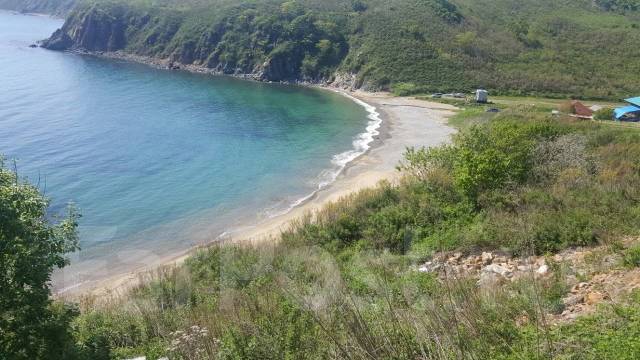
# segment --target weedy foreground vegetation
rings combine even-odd
[[[259,244],[225,244],[200,251],[179,267],[161,269],[140,286],[105,303],[104,299],[85,299],[80,305],[81,315],[64,317],[61,334],[69,334],[53,346],[41,343],[47,358],[116,359],[146,355],[150,360],[165,356],[174,359],[321,359],[332,358],[357,359],[636,359],[640,354],[640,293],[632,293],[623,303],[603,305],[596,313],[568,323],[552,324],[548,317],[563,311],[562,298],[568,291],[560,265],[552,267],[553,275],[545,278],[528,278],[492,288],[478,287],[475,279],[456,278],[418,272],[417,267],[437,252],[499,250],[517,255],[552,254],[570,247],[604,244],[622,257],[620,269],[638,267],[638,248],[623,250],[616,244],[624,236],[637,236],[640,217],[640,131],[554,117],[536,107],[516,106],[495,115],[472,109],[460,113],[454,122],[463,125],[451,144],[429,150],[410,149],[400,167],[405,176],[397,183],[384,183],[346,198],[292,224],[277,240]],[[0,339],[0,352],[13,351],[11,332],[29,324],[17,324]],[[37,353],[17,353],[8,358],[21,359]],[[4,244],[13,241],[3,233]]]

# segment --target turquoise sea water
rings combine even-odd
[[[47,36],[62,24],[61,20],[0,12],[0,153],[16,161],[19,174],[40,186],[52,200],[52,212],[62,212],[69,201],[75,203],[82,215],[80,232],[82,251],[74,256],[65,284],[92,280],[215,239],[222,233],[240,224],[255,222],[267,216],[281,212],[331,179],[364,145],[357,135],[365,131],[368,122],[366,109],[340,94],[300,87],[257,83],[234,79],[160,70],[143,65],[31,48],[30,44]]]

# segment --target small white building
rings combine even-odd
[[[478,89],[477,91],[476,89],[475,98],[477,103],[487,103],[488,101],[488,91],[487,91],[483,89]]]

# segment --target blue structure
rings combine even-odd
[[[616,109],[614,111],[614,116],[616,121],[623,121],[640,122],[640,97],[625,99],[630,105]]]
[[[625,101],[637,107],[640,107],[640,97],[637,97],[633,98],[625,99]]]

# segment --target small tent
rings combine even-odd
[[[614,110],[614,114],[615,120],[620,121],[629,121],[636,122],[640,121],[640,108],[632,105],[627,107],[618,108]]]
[[[621,121],[640,122],[640,97],[636,97],[634,98],[624,99],[629,105],[624,107],[618,108],[614,110],[614,116],[616,121]]]
[[[632,105],[640,108],[640,97],[633,97],[635,98],[631,98],[625,99],[626,102]]]

